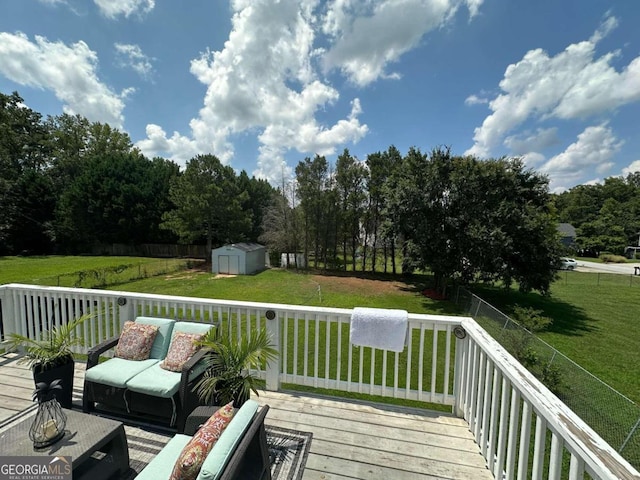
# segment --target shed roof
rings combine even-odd
[[[245,242],[239,242],[241,243],[236,243],[228,245],[225,245],[218,248],[225,248],[232,247],[236,248],[245,252],[249,252],[254,251],[265,248],[266,247],[262,245],[257,243]]]

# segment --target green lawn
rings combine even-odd
[[[540,333],[540,337],[597,377],[601,379],[634,401],[640,404],[640,378],[637,373],[640,362],[640,330],[637,325],[640,314],[640,281],[629,281],[629,276],[617,276],[621,281],[607,277],[611,281],[603,282],[601,276],[599,286],[597,273],[563,272],[561,280],[553,284],[550,297],[544,297],[536,293],[522,294],[514,290],[508,291],[499,288],[477,287],[473,289],[475,293],[509,315],[515,305],[530,306],[541,310],[554,320],[548,331]]]
[[[135,292],[175,295],[209,298],[343,308],[352,308],[356,306],[365,306],[381,308],[401,308],[413,313],[453,314],[461,312],[456,306],[448,302],[432,300],[420,294],[422,285],[428,281],[427,277],[415,276],[410,283],[403,281],[398,277],[379,275],[365,275],[359,276],[335,274],[321,274],[303,273],[292,270],[270,269],[254,275],[230,277],[217,277],[211,273],[194,271],[163,277],[149,278],[110,288],[116,290],[120,289]]]
[[[181,259],[163,259],[140,257],[131,257],[71,256],[40,256],[20,257],[0,256],[0,284],[13,283],[19,283],[54,286],[79,286],[87,288],[117,283],[127,282],[135,278],[143,278],[153,275],[162,274],[184,268],[189,261]]]

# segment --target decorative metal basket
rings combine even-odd
[[[38,383],[32,397],[34,401],[38,400],[38,409],[29,431],[29,437],[32,441],[35,448],[45,448],[60,440],[64,436],[67,418],[62,408],[57,400],[53,395],[54,391],[61,388],[60,384],[60,380],[55,380],[48,385],[43,382]]]

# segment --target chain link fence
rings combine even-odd
[[[565,271],[558,271],[559,276],[558,283],[569,285],[600,286],[629,287],[640,288],[640,275],[627,275],[615,273]],[[637,271],[640,273],[640,269]]]
[[[458,287],[451,300],[461,307],[498,341],[554,393],[626,459],[635,469],[640,469],[640,406],[615,390],[491,305],[462,287]]]
[[[164,259],[152,262],[134,263],[89,269],[58,275],[33,279],[28,282],[22,282],[38,285],[58,286],[80,288],[103,288],[142,279],[179,272],[192,268],[204,262],[200,260],[184,259]]]

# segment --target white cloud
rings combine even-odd
[[[116,50],[119,62],[121,66],[127,66],[131,68],[143,78],[148,79],[150,78],[153,71],[152,59],[144,54],[138,45],[115,43],[114,46]]]
[[[605,123],[601,125],[588,127],[578,135],[577,141],[567,147],[565,151],[553,157],[541,167],[540,171],[550,175],[552,185],[573,183],[579,180],[594,169],[601,174],[606,172],[614,165],[611,161],[614,155],[618,153],[623,143],[616,138],[609,126]]]
[[[155,6],[155,0],[93,0],[103,16],[114,20],[117,16],[122,15],[127,18],[133,15],[137,15],[141,16],[152,11]]]
[[[521,157],[527,167],[531,168],[541,164],[546,160],[546,157],[538,152],[533,151],[523,154]]]
[[[486,98],[480,97],[474,94],[472,95],[471,95],[465,99],[465,104],[469,106],[483,104],[488,104],[489,100]]]
[[[107,123],[116,128],[122,128],[123,120],[124,99],[133,89],[125,89],[121,94],[117,94],[99,80],[97,75],[98,59],[96,54],[82,40],[69,46],[61,42],[49,42],[45,37],[35,36],[35,41],[31,42],[25,34],[0,32],[0,73],[16,83],[37,88],[51,90],[63,104],[64,111],[71,114],[80,114],[92,121],[99,121]]]
[[[348,117],[327,125],[319,123],[315,117],[319,110],[326,111],[340,99],[339,91],[319,79],[314,64],[318,54],[314,46],[314,1],[283,0],[278,2],[236,0],[233,5],[232,29],[222,51],[206,52],[191,62],[191,71],[198,80],[207,86],[204,104],[197,117],[191,120],[189,138],[175,133],[169,138],[158,125],[147,126],[147,139],[136,144],[145,154],[170,152],[174,161],[178,152],[184,160],[184,151],[211,152],[228,164],[234,153],[229,137],[244,132],[256,132],[260,141],[257,175],[276,182],[282,177],[283,154],[290,149],[312,153],[333,152],[337,146],[359,141],[367,132],[367,126],[360,123],[360,102],[354,98]]]
[[[454,15],[460,6],[464,4],[469,10],[471,16],[476,15],[483,0],[386,0],[375,2],[368,0],[333,0],[328,5],[326,13],[323,18],[322,29],[334,42],[322,58],[326,70],[338,68],[356,85],[364,86],[380,78],[398,78],[399,74],[386,72],[386,67],[391,63],[398,61],[402,55],[417,46],[425,34],[447,23]]]
[[[158,156],[165,156],[168,154],[174,161],[185,164],[187,160],[200,153],[196,144],[193,140],[181,135],[176,131],[169,139],[164,131],[160,126],[153,124],[146,125],[146,132],[147,138],[136,143],[136,145],[145,155],[151,158]]]
[[[626,167],[623,168],[622,171],[623,176],[625,177],[630,174],[640,172],[640,159],[634,161]]]
[[[604,181],[600,178],[595,178],[584,182],[584,185],[601,185],[603,182]]]
[[[523,155],[532,152],[540,151],[558,142],[557,128],[553,127],[548,129],[538,128],[533,134],[529,131],[516,135],[505,138],[504,143],[515,155]]]
[[[596,44],[618,24],[614,17],[608,17],[589,40],[570,45],[563,51],[552,57],[541,49],[530,50],[518,63],[507,66],[503,80],[498,84],[503,92],[488,104],[493,113],[486,118],[481,126],[475,129],[473,146],[466,153],[483,157],[490,156],[492,149],[498,145],[503,137],[531,117],[543,120],[555,117],[563,119],[584,118],[615,109],[623,105],[640,100],[640,56],[634,59],[619,72],[611,64],[617,53],[611,52],[596,58]]]

